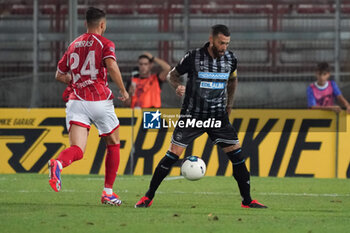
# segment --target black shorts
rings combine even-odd
[[[180,118],[172,136],[171,143],[186,148],[190,144],[198,137],[202,135],[203,133],[207,133],[210,139],[212,140],[213,144],[217,144],[223,148],[229,146],[238,144],[239,142],[236,131],[231,124],[227,116],[220,119],[211,120],[208,125],[211,127],[197,127],[197,125],[189,124],[186,125],[187,121],[193,122],[193,118]],[[218,121],[222,122],[220,127],[215,127],[215,123],[219,124],[218,123]],[[182,126],[179,124],[182,119],[185,123]]]

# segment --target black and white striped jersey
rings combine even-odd
[[[237,60],[233,53],[227,50],[223,56],[213,59],[208,52],[209,42],[201,48],[195,49],[188,52],[185,55],[176,67],[176,69],[180,75],[187,73],[188,75],[184,100],[181,111],[181,115],[190,115],[195,118],[200,118],[204,119],[209,118],[218,118],[223,117],[226,113],[226,107],[227,89],[226,87],[229,77],[236,77]]]

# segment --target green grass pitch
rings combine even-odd
[[[189,232],[193,233],[216,232],[279,232],[315,233],[320,232],[350,232],[350,181],[342,179],[288,178],[266,178],[252,177],[252,197],[269,206],[269,209],[244,209],[240,207],[240,198],[236,182],[232,177],[205,177],[201,180],[192,182],[184,179],[171,177],[162,183],[154,200],[152,207],[145,209],[135,209],[134,205],[147,189],[151,176],[118,176],[115,185],[115,190],[120,196],[123,201],[123,205],[119,207],[100,205],[100,197],[104,180],[102,176],[92,175],[83,176],[63,175],[62,192],[56,193],[49,187],[47,175],[31,174],[16,174],[12,175],[0,175],[0,233],[35,232],[78,232],[154,232]]]

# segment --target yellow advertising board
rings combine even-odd
[[[252,175],[261,176],[275,176],[279,177],[294,176],[329,178],[334,177],[349,178],[350,146],[350,129],[347,123],[350,119],[344,112],[338,116],[334,112],[315,110],[233,110],[229,119],[237,131],[244,155],[247,157],[247,165]],[[69,146],[68,132],[65,127],[65,109],[8,109],[2,108],[0,112],[0,173],[32,172],[47,173],[47,161],[58,156],[61,151]],[[159,109],[161,129],[145,129],[144,114],[150,111],[157,111],[157,109],[115,109],[120,122],[121,154],[119,174],[131,174],[135,175],[152,174],[157,164],[168,149],[179,109]],[[205,133],[195,140],[185,151],[171,171],[170,175],[180,175],[181,159],[189,155],[198,155],[207,163],[207,176],[224,175],[228,176],[232,175],[232,167],[223,151],[211,142]],[[98,136],[97,129],[92,125],[89,135],[87,147],[83,159],[64,169],[64,174],[104,174],[104,162],[106,150],[103,139]],[[172,120],[166,116],[173,115]]]
[[[339,116],[339,129],[338,140],[339,140],[337,164],[337,177],[342,178],[350,178],[350,114],[346,114],[346,112],[342,112]]]

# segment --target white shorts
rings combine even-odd
[[[97,127],[100,136],[106,136],[110,134],[119,127],[119,121],[115,113],[113,102],[113,100],[93,101],[69,100],[66,105],[66,124],[68,131],[69,131],[72,124],[78,125],[90,129],[91,122]]]

